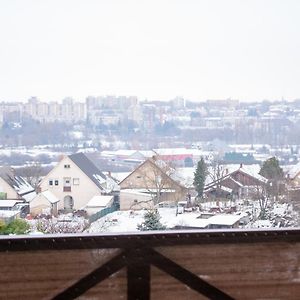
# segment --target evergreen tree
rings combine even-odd
[[[198,161],[197,167],[195,172],[194,175],[194,179],[193,184],[198,194],[198,197],[202,197],[205,184],[205,181],[208,174],[207,166],[203,158],[201,157],[200,161]]]
[[[137,229],[141,231],[156,230],[163,230],[167,228],[162,224],[161,225],[160,218],[161,218],[157,209],[153,209],[155,210],[149,210],[145,213],[144,218],[144,222],[138,225],[137,228]]]
[[[283,177],[283,171],[279,164],[279,162],[277,158],[276,157],[272,157],[272,158],[267,159],[263,164],[259,173],[261,175],[270,180],[275,180],[282,179]]]
[[[272,157],[272,158],[267,159],[263,164],[259,173],[261,175],[268,179],[269,183],[267,189],[268,194],[271,196],[276,197],[276,200],[278,200],[279,188],[279,182],[284,179],[284,174],[282,168],[280,167],[278,159],[276,157]]]

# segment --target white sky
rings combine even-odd
[[[0,101],[26,100],[31,96],[36,96],[43,100],[60,100],[69,95],[80,101],[89,95],[137,95],[140,99],[167,100],[179,96],[194,100],[234,98],[246,101],[268,99],[272,100],[284,98],[290,100],[300,97],[300,1],[296,0],[198,0],[166,1],[91,0],[0,0]]]

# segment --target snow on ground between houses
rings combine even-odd
[[[146,211],[142,210],[143,211],[117,211],[110,214],[92,223],[90,227],[87,231],[90,233],[105,232],[128,232],[137,231],[137,225],[142,223],[144,220],[144,215]],[[189,224],[196,222],[201,223],[201,221],[207,221],[205,220],[197,219],[199,212],[194,212],[176,215],[176,208],[159,208],[159,213],[161,217],[161,223],[167,226],[167,228],[171,228],[177,225],[181,226]]]
[[[213,224],[215,219],[221,220],[223,225],[231,225],[245,217],[249,219],[246,223],[242,222],[240,228],[257,228],[280,227],[294,227],[298,223],[296,215],[288,204],[276,204],[273,208],[268,211],[268,220],[258,220],[258,217],[260,210],[257,202],[253,203],[252,206],[244,207],[233,214],[227,214],[221,213],[207,219],[199,218],[202,213],[208,213],[210,207],[215,207],[215,202],[202,204],[202,208],[207,207],[202,212],[185,212],[176,216],[176,208],[158,208],[161,217],[160,222],[168,228],[180,227],[205,228],[208,224]],[[138,231],[137,225],[142,223],[144,220],[145,209],[140,211],[116,211],[92,223],[86,231],[90,233],[109,232],[129,232]],[[221,209],[223,207],[217,206]]]

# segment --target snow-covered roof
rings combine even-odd
[[[266,183],[268,180],[264,177],[259,174],[259,172],[254,171],[252,167],[251,169],[248,165],[243,165],[239,170],[246,174],[247,174],[260,181]]]
[[[120,156],[130,156],[138,151],[136,150],[124,150],[120,149],[120,150],[115,151],[115,155]]]
[[[213,216],[208,219],[209,224],[214,225],[226,225],[231,226],[233,225],[241,219],[243,217],[240,215],[230,215],[232,214],[224,215],[219,214],[214,216]]]
[[[106,176],[92,163],[90,159],[88,159],[86,155],[82,153],[77,153],[68,156],[91,180],[95,183],[98,188],[103,189],[102,184],[106,180]]]
[[[27,202],[29,202],[33,200],[36,196],[37,195],[35,191],[33,191],[29,193],[23,195],[22,198]]]
[[[53,204],[59,202],[59,200],[51,191],[47,190],[45,191],[43,191],[42,194],[49,202]]]
[[[288,173],[291,179],[293,179],[299,174],[300,170],[300,162],[290,168],[288,171]]]
[[[21,202],[23,201],[15,200],[0,200],[0,208],[7,207],[12,207],[16,205],[16,204]]]
[[[25,199],[26,199],[26,195],[27,195],[35,191],[33,187],[28,182],[26,179],[20,176],[15,176],[12,168],[2,168],[0,175],[5,182],[10,185],[10,187],[14,189],[18,195]],[[29,195],[28,198],[30,197]]]
[[[132,173],[133,172],[115,172],[111,173],[111,175],[117,182],[121,182],[122,181]]]
[[[0,210],[0,219],[3,218],[8,218],[16,216],[18,214],[19,214],[20,211],[18,210]]]
[[[219,189],[226,192],[231,193],[232,193],[233,190],[230,188],[223,186],[221,186],[218,188],[217,185],[212,185],[214,186],[210,186],[204,190],[206,191],[204,192],[207,192],[215,189]]]
[[[32,192],[34,189],[24,178],[19,176],[15,176],[14,178],[14,182],[13,186],[16,191],[17,191],[20,196],[22,196],[27,193]]]
[[[93,197],[89,200],[86,206],[87,207],[105,207],[109,205],[113,198],[113,196],[102,195],[98,195]]]
[[[181,155],[190,154],[189,149],[183,148],[161,148],[157,149],[153,149],[153,151],[159,155]]]
[[[150,193],[149,192],[148,189],[146,193],[145,190],[146,189],[123,189],[119,192],[122,194],[122,193],[126,193],[134,195],[140,195],[144,196]]]
[[[145,194],[147,194],[151,193],[155,194],[159,191],[158,190],[157,188],[147,188],[149,189],[145,188],[143,189],[141,188],[137,189],[126,189],[127,192],[137,192]],[[177,191],[174,189],[163,188],[159,190],[161,191],[159,192],[164,193],[173,193]],[[123,191],[125,190],[120,190]]]
[[[105,176],[90,159],[88,159],[86,155],[82,153],[77,153],[69,156],[68,157],[86,174],[96,185],[99,189],[103,190],[107,193],[118,189],[118,185],[117,184],[113,179],[108,176]]]
[[[153,156],[154,155],[156,154],[151,150],[139,150],[138,152],[142,154],[145,158],[149,158]]]

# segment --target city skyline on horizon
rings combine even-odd
[[[61,103],[65,100],[71,99],[76,103],[85,103],[88,98],[94,98],[99,99],[101,98],[106,99],[111,97],[115,99],[126,98],[136,98],[138,102],[144,103],[147,102],[151,103],[154,102],[165,102],[167,103],[178,99],[186,101],[192,103],[204,104],[210,101],[217,101],[221,102],[226,101],[237,101],[240,103],[250,104],[253,103],[258,103],[266,101],[270,103],[285,102],[291,103],[296,101],[300,101],[300,97],[293,99],[287,99],[283,98],[279,99],[269,99],[251,100],[245,101],[238,99],[231,98],[227,98],[211,99],[213,98],[200,100],[197,101],[193,99],[188,99],[181,96],[177,96],[169,99],[148,99],[146,98],[142,99],[135,95],[118,95],[108,94],[106,95],[89,95],[85,97],[81,98],[77,98],[69,95],[64,97],[52,99],[45,99],[41,97],[35,96],[31,96],[27,98],[21,99],[11,100],[11,101],[0,98],[0,103],[26,103],[31,100],[35,99],[43,103]]]
[[[141,101],[166,101],[179,97],[195,102],[204,102],[209,99],[237,99],[241,102],[256,102],[266,100],[272,101],[284,99],[290,101],[300,98],[300,88],[298,81],[300,74],[300,21],[298,17],[300,10],[300,3],[294,0],[282,1],[271,0],[259,1],[216,0],[212,1],[138,1],[134,0],[122,1],[69,1],[5,0],[0,3],[0,34],[1,38],[0,57],[0,102],[25,101],[34,95],[43,101],[59,101],[69,96],[78,101],[83,101],[88,95],[99,96],[111,95],[122,96],[136,96]]]

